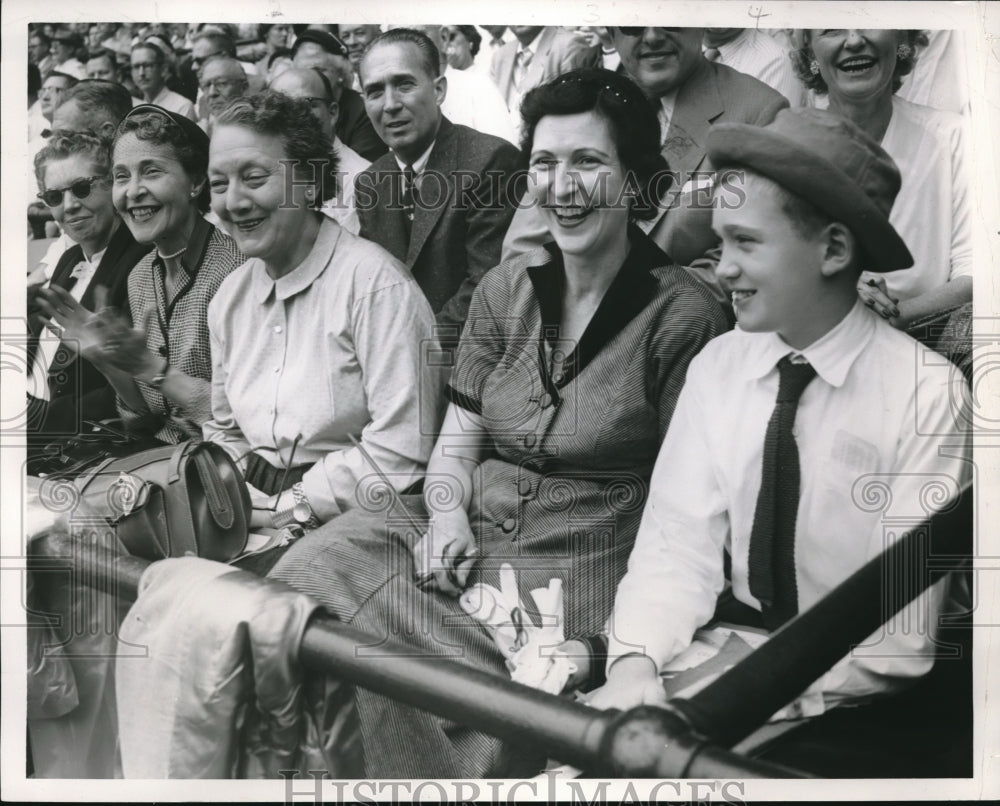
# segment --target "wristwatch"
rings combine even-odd
[[[292,507],[272,513],[271,519],[273,528],[282,528],[291,524],[297,524],[308,529],[313,529],[319,526],[320,522],[316,517],[302,488],[301,482],[292,485],[291,491],[294,501]]]

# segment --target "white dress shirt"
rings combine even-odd
[[[198,123],[198,117],[195,111],[194,104],[184,96],[170,90],[165,86],[159,93],[150,103],[157,105],[167,110],[184,116]]]
[[[357,175],[369,167],[371,163],[341,141],[339,137],[334,136],[333,149],[338,159],[338,177],[339,185],[338,192],[321,206],[321,211],[351,233],[357,235],[361,228],[355,205],[355,182]]]
[[[376,244],[348,233],[331,220],[325,218],[312,250],[300,265],[276,281],[270,278],[261,259],[252,258],[226,278],[208,307],[212,360],[212,419],[203,426],[205,439],[219,442],[236,458],[252,450],[275,467],[289,463],[293,441],[301,434],[293,464],[316,464],[303,475],[303,491],[321,521],[360,504],[378,476],[349,437],[356,437],[399,491],[423,476],[432,445],[443,400],[443,379],[432,360],[437,347],[433,339],[434,318],[425,297],[405,267]]]
[[[858,302],[836,327],[801,353],[819,373],[801,396],[793,431],[800,455],[801,483],[795,538],[795,560],[799,611],[804,611],[933,510],[928,485],[939,483],[951,494],[970,479],[969,444],[957,421],[953,401],[963,399],[961,374],[943,358],[887,324]],[[723,548],[730,551],[732,587],[736,599],[759,610],[748,581],[749,542],[761,480],[764,435],[776,401],[778,381],[777,361],[793,351],[778,335],[735,330],[711,341],[693,361],[650,482],[650,494],[626,575],[618,588],[614,613],[608,624],[610,663],[627,653],[644,652],[661,667],[689,646],[695,629],[709,622],[724,584]],[[933,637],[945,590],[939,582],[890,622],[895,627],[875,634],[813,685],[800,702],[804,715],[814,715],[841,701],[869,696],[928,671],[933,661]],[[899,627],[908,617],[909,629]]]
[[[881,145],[897,164],[903,182],[890,213],[890,221],[910,250],[915,262],[912,268],[883,274],[891,296],[907,300],[940,286],[952,278],[972,275],[972,245],[969,182],[966,170],[963,133],[964,119],[958,114],[911,103],[894,96],[892,116]]]

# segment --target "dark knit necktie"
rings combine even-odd
[[[766,430],[762,467],[762,481],[757,501],[750,541],[748,565],[750,593],[761,602],[764,626],[773,631],[798,613],[795,565],[795,529],[800,487],[799,457],[793,431],[798,402],[804,390],[816,375],[815,369],[807,363],[793,363],[787,355],[778,362],[780,381],[776,404]]]
[[[406,164],[403,170],[403,185],[402,200],[404,216],[404,225],[406,229],[407,238],[409,238],[411,232],[415,209],[414,204],[414,186],[415,174],[412,165]]]

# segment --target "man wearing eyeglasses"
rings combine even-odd
[[[269,85],[269,89],[284,93],[290,97],[308,101],[312,112],[319,122],[325,135],[331,138],[338,165],[339,186],[335,195],[323,205],[322,212],[337,221],[341,226],[354,234],[359,234],[360,224],[355,205],[355,178],[372,164],[340,140],[335,130],[339,114],[339,105],[336,99],[336,90],[322,71],[316,68],[302,69],[293,67],[276,76]]]
[[[198,122],[201,127],[209,135],[216,116],[232,101],[248,94],[248,80],[239,62],[228,55],[217,55],[207,59],[201,68],[199,75],[199,87],[204,96],[208,114]]]
[[[151,42],[143,42],[132,47],[130,62],[132,77],[137,87],[143,95],[143,100],[194,120],[196,116],[191,101],[167,87],[167,80],[170,74],[170,69],[163,52],[160,47]]]
[[[672,183],[663,182],[658,215],[650,221],[638,223],[677,264],[684,266],[710,289],[722,305],[727,303],[713,272],[719,256],[719,240],[711,230],[713,173],[705,151],[706,136],[713,125],[724,121],[766,126],[788,102],[782,95],[759,80],[717,62],[709,61],[702,52],[703,28],[612,27],[612,41],[621,58],[621,70],[636,82],[656,107],[661,125],[662,154],[673,177]],[[537,211],[522,203],[504,240],[504,260],[539,246],[550,238]]]

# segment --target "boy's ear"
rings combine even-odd
[[[857,243],[854,235],[848,227],[839,222],[832,222],[825,227],[823,235],[823,256],[821,272],[825,277],[831,277],[854,266],[856,262],[857,248]]]

